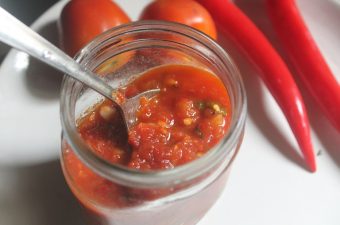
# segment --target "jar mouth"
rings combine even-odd
[[[154,31],[162,31],[177,35],[183,35],[202,45],[214,53],[219,59],[228,72],[232,85],[232,91],[236,98],[232,107],[233,112],[230,127],[226,135],[212,148],[201,157],[183,165],[177,166],[171,169],[145,171],[133,169],[119,165],[113,164],[99,157],[90,149],[77,132],[74,108],[72,105],[76,100],[78,96],[73,91],[75,87],[83,86],[81,83],[65,75],[62,83],[60,109],[62,127],[64,136],[76,155],[89,167],[105,178],[124,185],[131,186],[137,185],[141,187],[167,186],[192,180],[208,172],[219,164],[226,157],[230,158],[229,165],[237,151],[232,151],[238,144],[239,137],[242,135],[246,117],[246,110],[247,106],[245,89],[239,71],[228,54],[215,42],[209,37],[197,30],[188,26],[172,22],[158,21],[139,21],[122,25],[105,32],[97,37],[81,50],[75,57],[76,61],[79,62],[92,52],[94,52],[106,41],[112,40],[123,36],[133,32]]]

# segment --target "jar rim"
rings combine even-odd
[[[247,106],[245,88],[239,71],[229,55],[214,41],[210,37],[195,29],[185,25],[171,22],[161,21],[138,21],[115,27],[98,36],[82,49],[79,52],[75,57],[76,61],[78,62],[95,48],[99,46],[102,41],[131,32],[144,31],[142,30],[153,31],[163,31],[175,33],[191,38],[208,47],[217,55],[230,71],[236,91],[239,96],[239,101],[233,109],[231,121],[231,125],[227,134],[212,148],[201,157],[190,162],[171,169],[144,171],[129,168],[111,163],[101,158],[92,151],[89,148],[80,137],[75,127],[75,120],[72,120],[72,114],[70,104],[71,94],[70,90],[75,84],[80,83],[65,75],[64,77],[61,90],[60,111],[61,122],[63,133],[68,143],[79,158],[89,167],[105,178],[124,185],[138,185],[142,187],[159,186],[166,186],[175,184],[179,182],[188,181],[194,179],[204,172],[208,172],[212,168],[221,160],[223,153],[229,155],[232,159],[237,152],[230,152],[226,151],[234,148],[238,143],[238,138],[242,135],[246,117],[246,110]]]

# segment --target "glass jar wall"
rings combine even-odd
[[[62,85],[61,102],[61,119],[63,128],[61,161],[65,177],[72,191],[78,199],[91,213],[97,224],[116,224],[133,225],[140,223],[147,225],[195,225],[214,203],[221,193],[225,185],[232,162],[236,155],[242,141],[246,112],[245,92],[238,70],[225,52],[213,41],[202,33],[186,26],[173,23],[145,21],[133,23],[115,28],[99,36],[85,47],[76,57],[77,61],[88,69],[93,71],[115,88],[124,86],[145,72],[164,65],[186,65],[204,69],[217,76],[223,83],[229,95],[231,107],[231,119],[229,129],[221,141],[201,157],[189,163],[167,170],[145,171],[132,169],[111,163],[92,151],[82,139],[77,131],[77,126],[79,122],[94,106],[103,101],[103,97],[71,78],[65,78]]]

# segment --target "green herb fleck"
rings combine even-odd
[[[194,128],[196,129],[194,130],[195,134],[197,134],[198,137],[203,138],[203,134],[200,128],[198,126]]]

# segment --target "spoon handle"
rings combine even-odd
[[[113,89],[93,73],[90,71],[86,70],[71,58],[58,48],[45,39],[37,33],[18,20],[4,9],[0,7],[0,41],[1,41],[30,55],[69,75],[75,79],[83,83],[110,99],[112,99],[112,95]]]

